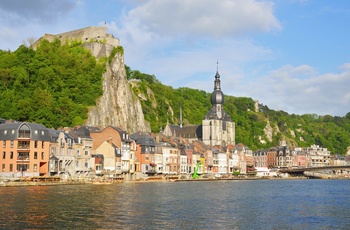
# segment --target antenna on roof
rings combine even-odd
[[[219,63],[217,58],[217,60],[217,72],[218,70],[218,65]]]
[[[180,128],[182,128],[182,107],[180,104]]]

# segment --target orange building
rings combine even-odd
[[[135,172],[142,172],[143,174],[154,175],[156,172],[155,167],[157,166],[155,163],[155,138],[151,136],[151,134],[147,132],[138,132],[131,135],[131,139],[135,140],[136,144],[135,161],[136,168]]]
[[[0,166],[1,168],[0,177],[13,177],[36,176],[48,176],[48,168],[50,145],[50,139],[49,130],[44,125],[24,122],[16,122],[10,123],[0,124]]]
[[[104,157],[104,162],[103,166],[105,170],[114,171],[116,175],[121,175],[121,173],[126,180],[133,179],[133,174],[135,171],[135,141],[131,140],[127,132],[119,127],[108,126],[101,131],[90,132],[91,138],[93,139],[92,154],[102,154]],[[107,155],[109,155],[107,149],[112,149],[110,148],[114,148],[117,153],[115,156],[115,161],[113,167],[111,164],[108,168],[108,159]],[[108,142],[110,146],[107,147]]]

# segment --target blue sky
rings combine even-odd
[[[108,32],[118,38],[125,51],[125,63],[133,69],[156,76],[162,83],[174,87],[188,87],[212,92],[214,79],[218,60],[223,92],[228,95],[250,97],[273,109],[298,114],[312,113],[323,115],[343,116],[350,111],[350,35],[349,28],[350,19],[350,1],[346,0],[331,1],[327,0],[209,0],[53,0],[1,0],[0,5],[0,49],[13,51],[30,37],[39,38],[46,33],[56,34],[90,26],[107,25]]]

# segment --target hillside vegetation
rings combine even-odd
[[[82,124],[87,117],[89,106],[94,106],[97,98],[102,95],[102,75],[105,71],[108,58],[97,59],[77,41],[63,46],[58,39],[51,43],[44,40],[36,51],[22,45],[14,52],[0,50],[0,118],[41,123],[48,127],[72,126],[76,124]],[[304,147],[316,144],[327,148],[333,153],[344,154],[350,144],[350,113],[343,117],[319,116],[314,114],[296,115],[270,109],[266,106],[259,104],[259,110],[255,112],[255,103],[252,98],[226,96],[224,107],[236,125],[236,143],[242,143],[248,146],[253,150],[278,146],[281,140],[285,140],[291,147],[299,146]],[[164,128],[167,123],[178,124],[180,115],[180,106],[182,109],[184,124],[201,124],[203,118],[211,107],[210,98],[211,94],[204,91],[183,87],[177,89],[164,85],[153,75],[146,74],[136,70],[132,70],[126,66],[127,77],[130,81],[134,92],[141,100],[144,115],[146,120],[150,122],[153,132],[159,132],[160,128]],[[270,129],[264,129],[267,125]]]
[[[350,145],[350,113],[343,117],[333,116],[328,115],[324,116],[319,116],[315,114],[307,114],[303,115],[289,114],[283,111],[275,111],[263,105],[259,105],[259,110],[255,112],[254,99],[243,97],[236,97],[225,95],[225,102],[224,107],[233,120],[236,124],[236,143],[242,143],[248,146],[253,150],[261,149],[279,145],[281,140],[285,140],[290,147],[307,147],[313,144],[328,148],[334,154],[345,154],[347,149]],[[141,100],[145,119],[151,123],[152,132],[159,132],[160,127],[164,128],[167,122],[174,124],[179,124],[180,112],[180,107],[182,107],[182,112],[183,122],[185,125],[194,124],[201,124],[202,120],[211,107],[210,98],[211,94],[204,91],[188,88],[181,88],[175,89],[169,86],[165,86],[152,75],[146,74],[126,67],[128,79],[139,79],[136,83],[133,80],[133,89],[135,93]],[[267,134],[264,130],[268,122],[271,127],[272,138],[269,138]]]
[[[94,106],[96,100],[102,93],[102,75],[106,68],[106,59],[101,59],[97,62],[90,52],[82,47],[80,42],[73,42],[69,45],[62,45],[58,39],[51,43],[46,40],[42,41],[36,51],[23,45],[13,52],[0,50],[0,118],[41,123],[48,127],[71,126],[77,124],[82,124],[83,120],[87,118],[88,106]]]

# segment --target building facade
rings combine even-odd
[[[235,145],[235,124],[227,113],[223,107],[224,101],[224,95],[221,89],[221,82],[219,74],[217,70],[215,77],[214,86],[214,90],[211,96],[211,101],[212,107],[205,117],[202,123],[202,140],[206,145],[210,146],[221,145],[219,146]]]
[[[8,123],[0,124],[0,154],[1,152],[0,162],[1,170],[0,175],[3,177],[18,177],[41,176],[48,176],[48,166],[50,151],[50,143],[49,130],[44,126],[40,124],[21,122],[16,122],[14,123]]]

